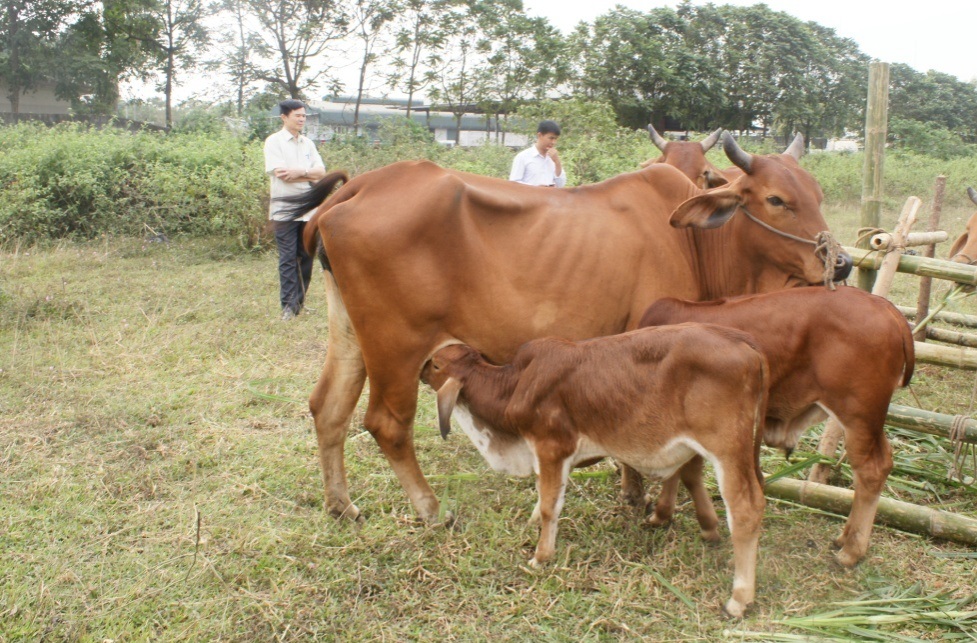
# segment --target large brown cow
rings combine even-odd
[[[677,168],[699,187],[704,189],[725,185],[728,181],[720,170],[707,160],[706,154],[718,141],[723,129],[718,129],[701,142],[681,141],[667,141],[649,124],[647,128],[652,141],[663,154],[659,157],[642,162],[639,167],[644,168],[656,163],[664,163]]]
[[[974,213],[968,220],[965,230],[954,242],[951,247],[950,254],[950,261],[969,264],[973,265],[977,263],[977,213]],[[977,205],[977,190],[969,186],[967,190],[968,195],[973,202]]]
[[[646,305],[666,295],[692,299],[762,291],[823,282],[824,267],[812,240],[827,227],[820,211],[821,189],[791,156],[749,156],[750,163],[750,169],[729,186],[703,192],[673,167],[661,163],[596,184],[568,189],[534,187],[446,169],[429,162],[401,162],[355,177],[322,204],[306,228],[305,242],[310,251],[321,237],[329,269],[325,274],[329,320],[329,343],[323,371],[310,399],[325,487],[325,505],[332,514],[358,520],[362,514],[349,498],[343,455],[347,426],[366,379],[371,383],[364,425],[375,438],[422,520],[436,520],[440,504],[418,466],[412,438],[420,369],[436,350],[452,343],[468,343],[496,364],[509,361],[519,345],[534,337],[557,336],[576,341],[635,328]],[[294,212],[306,212],[327,196],[336,181],[327,177],[294,204]],[[724,142],[727,151],[740,149],[728,134]],[[846,278],[851,259],[834,277]],[[732,216],[742,209],[754,217]]]

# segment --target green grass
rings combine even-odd
[[[704,545],[686,500],[670,529],[649,530],[618,502],[614,467],[606,462],[573,477],[562,519],[555,563],[537,571],[527,567],[537,535],[526,523],[535,501],[534,482],[493,474],[460,432],[440,440],[431,393],[422,389],[416,441],[422,468],[457,522],[449,528],[418,525],[403,491],[356,415],[345,451],[352,495],[370,519],[360,529],[331,519],[322,508],[322,488],[306,400],[322,364],[328,337],[321,285],[310,291],[310,311],[288,325],[278,322],[276,261],[271,254],[242,254],[235,240],[177,240],[166,245],[111,239],[43,248],[6,247],[0,255],[0,641],[295,640],[691,641],[761,632],[760,638],[801,634],[792,619],[824,615],[833,604],[889,596],[939,596],[965,611],[976,582],[971,548],[877,527],[868,556],[855,571],[841,570],[833,561],[830,541],[841,527],[839,518],[785,503],[768,503],[759,557],[757,602],[743,622],[724,621],[719,608],[730,592],[732,545]],[[975,515],[974,491],[944,484],[946,441],[893,432],[898,461],[933,473],[925,488],[891,484],[887,495]],[[925,408],[960,414],[972,407],[973,374],[921,366],[913,389]],[[857,626],[937,641],[951,629],[937,619]],[[840,210],[827,213],[842,243],[852,243]],[[894,297],[909,304],[915,282],[899,276]],[[784,466],[782,455],[764,453],[767,474]],[[812,452],[818,436],[810,433],[800,451]],[[973,313],[973,299],[956,309]]]

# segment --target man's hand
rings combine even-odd
[[[279,168],[274,171],[275,176],[281,180],[288,182],[308,181],[311,180],[307,170],[296,168]]]

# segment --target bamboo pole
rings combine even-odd
[[[952,281],[966,285],[977,285],[977,266],[911,255],[902,255],[899,259],[898,272],[932,277]],[[877,251],[845,246],[844,250],[851,255],[855,265],[859,267],[874,270],[880,267],[883,259]]]
[[[946,312],[938,312],[934,318],[935,320],[969,328],[977,328],[977,316]],[[909,319],[917,319],[917,311],[911,308],[902,306],[897,306],[898,310],[902,313]]]
[[[915,354],[916,362],[936,365],[953,367],[968,370],[977,370],[977,350],[955,346],[944,346],[919,342],[915,342]]]
[[[957,331],[935,328],[929,325],[923,330],[927,339],[932,339],[941,342],[972,348],[977,348],[977,335],[962,333]],[[923,341],[918,339],[915,341]]]
[[[910,233],[903,243],[904,246],[908,247],[923,246],[921,245],[931,246],[948,240],[949,236],[946,231],[932,231],[926,232]],[[880,233],[871,237],[870,242],[870,247],[874,250],[887,250],[894,246],[894,239],[892,234],[888,233]]]
[[[949,438],[954,419],[952,415],[927,411],[912,407],[895,404],[890,404],[887,415],[886,424],[892,426],[911,430],[932,435]],[[972,418],[967,418],[964,422],[962,440],[968,443],[977,444],[977,421]]]
[[[930,219],[928,223],[927,230],[931,232],[936,231],[939,225],[945,193],[946,177],[941,175],[936,178],[934,186],[934,199]],[[932,283],[932,277],[922,276],[920,280],[920,286],[917,303],[917,319],[925,319],[929,311]],[[927,246],[923,256],[932,259],[935,255],[935,242]],[[923,329],[914,335],[915,340],[925,342],[928,335],[928,329]]]
[[[879,502],[875,521],[901,530],[977,546],[977,520],[967,517],[883,497]],[[850,514],[853,496],[853,491],[807,481],[802,481],[786,478],[781,478],[765,484],[765,495],[844,515]]]
[[[890,249],[886,252],[872,288],[872,294],[883,297],[887,297],[899,264],[899,259],[905,252],[904,242],[916,220],[916,216],[922,202],[918,197],[910,196],[906,201],[892,237],[893,243]],[[830,459],[834,458],[844,431],[843,425],[832,416],[827,422],[817,449],[818,453]],[[808,480],[820,484],[826,483],[830,474],[829,462],[819,462],[810,469]]]
[[[869,69],[869,85],[867,101],[865,132],[865,159],[863,169],[861,213],[860,220],[862,227],[874,229],[880,227],[883,192],[883,168],[885,141],[887,132],[887,116],[889,85],[889,64],[880,62],[872,62]],[[867,291],[872,291],[876,275],[865,267],[859,267],[857,283],[859,287]]]

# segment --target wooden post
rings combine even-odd
[[[901,530],[977,546],[977,520],[967,517],[883,497],[879,501],[875,521]],[[786,500],[842,515],[849,515],[854,493],[850,490],[788,478],[781,478],[765,484],[765,495]]]
[[[935,179],[933,204],[926,232],[935,232],[939,225],[945,193],[946,177],[941,175]],[[916,319],[923,320],[928,315],[932,284],[932,277],[921,276],[917,306]],[[914,333],[914,340],[921,342],[925,342],[928,331],[924,328]],[[927,246],[923,256],[930,258],[935,257],[935,243]]]
[[[911,195],[906,202],[892,237],[893,244],[884,257],[871,293],[883,297],[887,296],[905,248],[904,242],[916,220],[916,216],[921,204],[920,199]],[[833,459],[845,428],[832,416],[826,423],[818,448],[818,453]],[[829,463],[819,462],[812,467],[807,480],[821,484],[826,483],[830,472]]]
[[[889,84],[889,63],[872,62],[869,71],[869,88],[867,100],[865,135],[865,157],[863,169],[861,215],[860,220],[862,228],[876,228],[880,227],[883,192],[883,171],[884,149],[887,132],[887,115]],[[871,291],[875,280],[875,273],[861,266],[858,271],[858,286],[864,290]],[[867,239],[859,246],[867,248]]]

